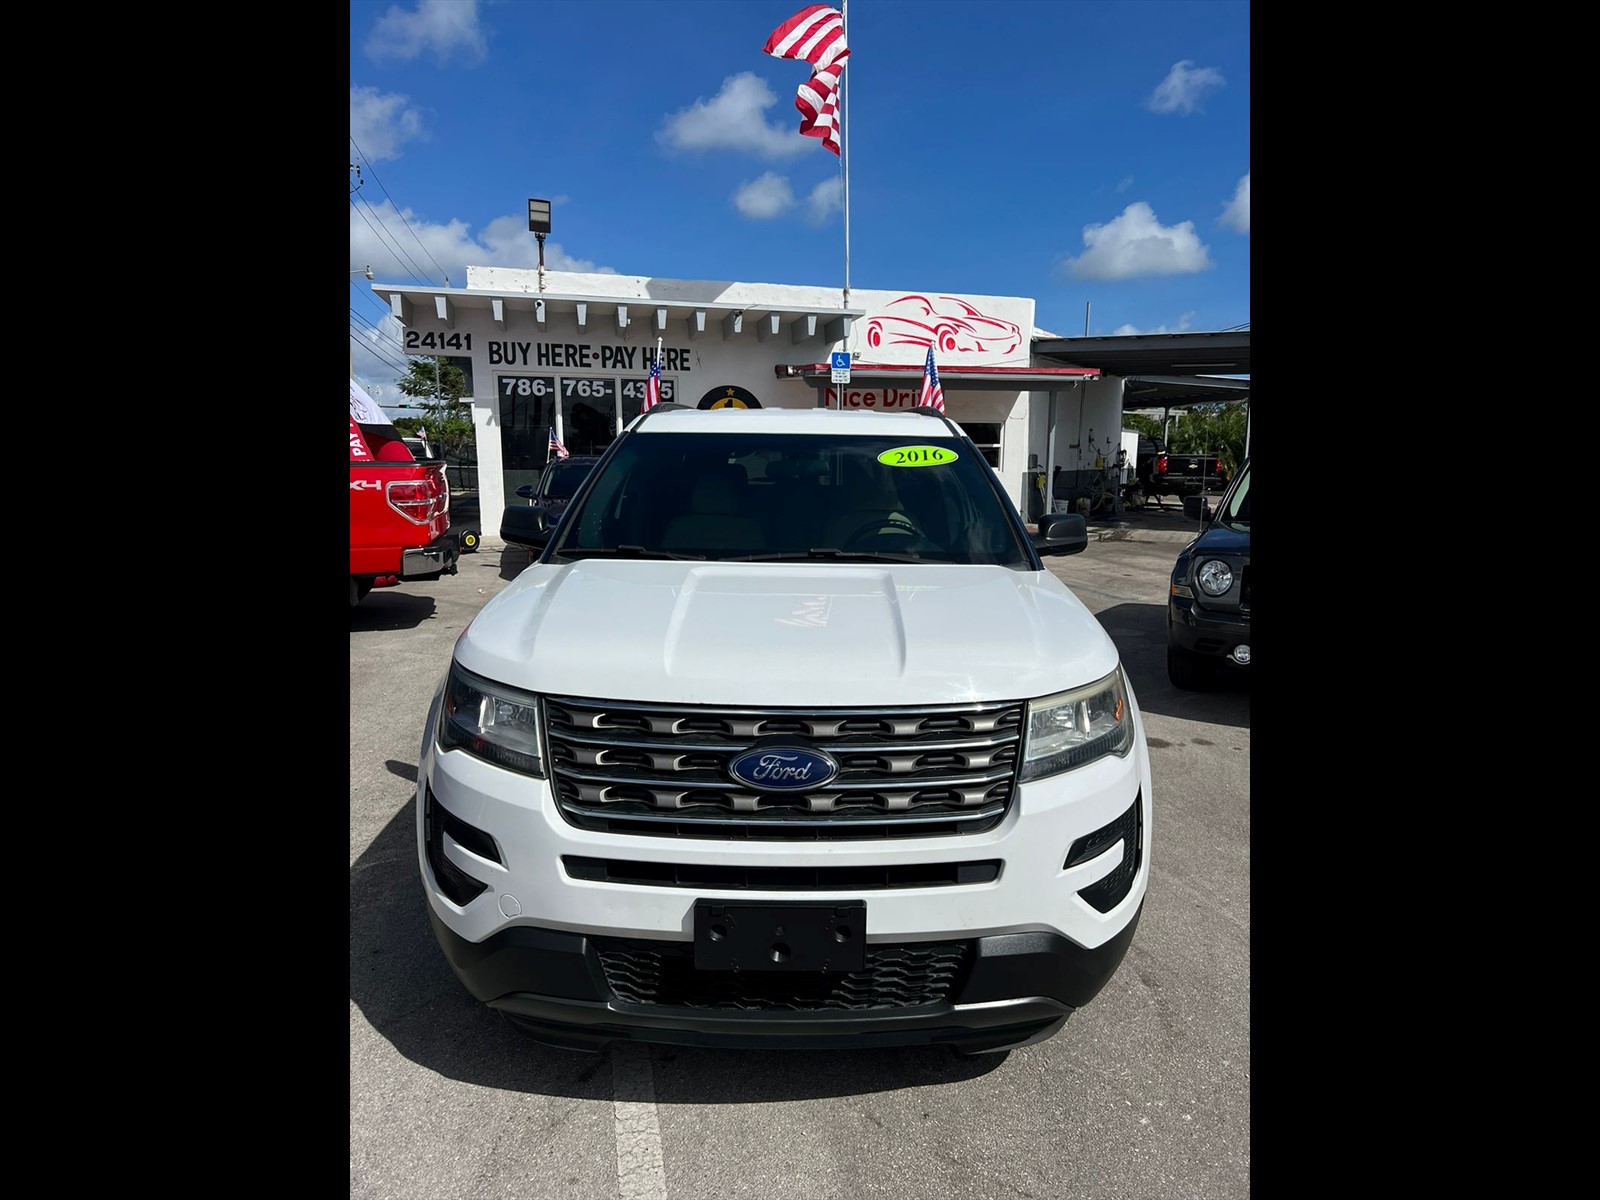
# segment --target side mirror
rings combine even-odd
[[[546,524],[544,511],[528,506],[512,506],[503,510],[500,534],[502,541],[542,550],[548,543],[551,533]]]
[[[1033,539],[1034,547],[1040,555],[1065,555],[1077,553],[1086,549],[1088,542],[1086,519],[1079,513],[1059,513],[1040,516]]]
[[[1211,520],[1215,514],[1203,496],[1184,496],[1183,501],[1183,509],[1186,517],[1203,523]]]
[[[530,484],[525,484],[517,488],[515,492],[517,496],[531,501],[534,494],[534,486]]]

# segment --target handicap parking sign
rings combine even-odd
[[[831,383],[842,384],[850,382],[851,353],[847,352],[831,352]]]

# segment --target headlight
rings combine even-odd
[[[438,740],[442,749],[461,749],[484,760],[526,775],[544,777],[538,715],[538,697],[534,694],[489,681],[452,663],[440,712]]]
[[[1029,702],[1028,723],[1021,779],[1027,781],[1078,767],[1107,754],[1126,755],[1133,745],[1132,717],[1121,667],[1090,686]]]
[[[1212,559],[1201,563],[1197,573],[1197,579],[1200,587],[1207,594],[1213,596],[1222,596],[1232,587],[1233,575],[1231,567],[1226,561]]]

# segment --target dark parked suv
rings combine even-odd
[[[1184,497],[1185,514],[1202,521],[1202,532],[1179,554],[1171,576],[1169,592],[1167,657],[1169,680],[1180,689],[1203,689],[1214,682],[1216,670],[1247,671],[1250,661],[1250,587],[1249,583],[1250,525],[1249,463],[1247,459],[1213,511],[1202,496]]]
[[[509,505],[503,512],[501,538],[513,542],[517,537],[552,529],[599,459],[598,455],[586,456],[574,455],[563,458],[552,459],[546,466],[536,484],[524,485],[516,489],[516,495],[530,501],[528,506]]]

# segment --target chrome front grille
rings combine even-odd
[[[584,828],[672,836],[732,837],[857,838],[975,832],[994,827],[1003,817],[1015,791],[1025,704],[1019,702],[935,707],[888,712],[854,709],[743,709],[645,705],[553,696],[545,700],[545,728],[553,787],[564,818]],[[827,751],[840,765],[839,775],[819,789],[796,792],[760,792],[730,777],[727,764],[760,743],[781,743]]]

